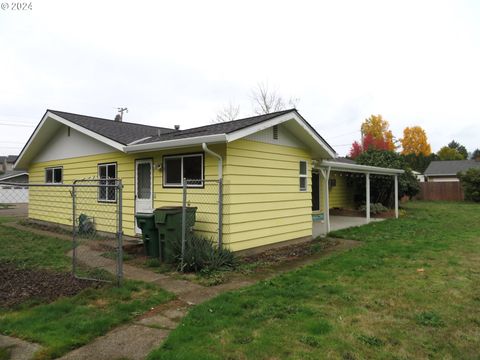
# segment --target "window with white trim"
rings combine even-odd
[[[302,191],[307,191],[307,173],[308,175],[307,166],[307,161],[303,161],[303,160],[299,162],[299,190]]]
[[[53,167],[49,168],[45,168],[45,182],[48,183],[57,184],[61,184],[63,181],[63,168],[61,167]]]
[[[109,163],[105,164],[98,164],[98,176],[100,180],[100,185],[98,189],[98,201],[103,202],[116,202],[116,183],[114,179],[118,178],[117,177],[117,163]]]
[[[193,183],[189,182],[189,187],[203,187],[203,167],[204,169],[203,160],[203,154],[190,154],[186,155],[182,155],[164,156],[163,161],[163,183],[164,187],[179,187],[183,186],[183,179],[192,180],[199,180],[198,183]]]

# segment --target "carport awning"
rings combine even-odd
[[[405,170],[401,169],[384,168],[382,167],[370,166],[355,164],[323,160],[319,165],[319,167],[328,168],[332,171],[354,172],[358,173],[362,173],[367,174],[365,173],[384,175],[396,175],[403,174]]]
[[[324,198],[325,204],[325,217],[327,228],[327,233],[330,232],[329,195],[329,186],[325,185],[328,184],[331,171],[361,173],[365,174],[366,182],[366,223],[370,222],[370,174],[393,176],[394,178],[395,213],[397,219],[398,217],[398,176],[406,172],[402,169],[396,169],[379,167],[373,166],[361,165],[353,163],[339,162],[337,161],[323,160],[313,168],[318,168],[325,180],[324,184],[325,194]]]

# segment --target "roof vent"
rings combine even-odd
[[[177,130],[181,129],[180,128],[180,125],[174,125],[174,129]]]
[[[273,128],[273,138],[274,140],[278,140],[278,125],[274,125]]]

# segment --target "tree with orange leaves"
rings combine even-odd
[[[403,132],[403,138],[400,140],[403,148],[402,153],[404,155],[413,154],[418,155],[422,154],[425,156],[429,156],[431,153],[431,147],[428,142],[426,132],[419,126],[415,126],[411,127],[406,127]]]
[[[396,147],[393,140],[393,134],[389,129],[389,125],[388,121],[384,120],[380,114],[378,115],[372,115],[363,122],[361,126],[361,131],[363,136],[370,135],[377,141],[383,142],[386,146],[386,150],[394,151]]]

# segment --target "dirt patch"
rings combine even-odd
[[[42,270],[21,269],[10,263],[0,263],[0,307],[11,307],[22,303],[29,300],[40,300],[43,302],[51,302],[60,297],[67,296],[73,296],[88,287],[98,288],[102,286],[102,283],[88,280],[81,280],[68,273],[60,273]]]
[[[258,254],[242,257],[239,258],[240,263],[247,264],[260,262],[261,263],[279,263],[309,256],[334,246],[338,245],[339,241],[338,239],[326,238],[322,238],[324,239],[311,241],[303,243],[286,246],[283,247],[270,249]]]

